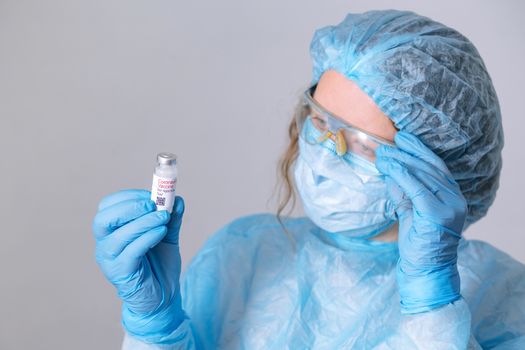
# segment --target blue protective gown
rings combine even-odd
[[[194,258],[182,278],[182,291],[183,306],[187,318],[173,334],[174,343],[165,345],[145,344],[126,334],[123,346],[123,350],[159,349],[408,349],[525,349],[525,266],[489,244],[481,241],[461,239],[458,251],[458,267],[461,279],[462,299],[429,312],[412,315],[401,315],[396,280],[396,265],[398,258],[397,242],[382,242],[350,239],[342,235],[322,231],[307,218],[290,218],[285,221],[285,226],[296,242],[296,252],[274,215],[260,214],[240,218],[225,226],[212,236]]]

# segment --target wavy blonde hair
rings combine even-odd
[[[294,208],[296,204],[296,195],[293,178],[291,171],[298,154],[298,141],[299,133],[295,118],[305,118],[307,114],[307,110],[301,95],[294,110],[292,119],[289,124],[288,129],[288,133],[289,143],[281,157],[278,164],[277,173],[278,180],[275,187],[278,188],[278,197],[277,218],[287,235],[293,242],[293,238],[284,225],[283,220],[283,213],[290,203],[291,205],[286,214],[289,214]]]

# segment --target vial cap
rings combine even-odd
[[[159,164],[166,165],[175,165],[176,163],[177,156],[175,154],[167,152],[162,152],[157,155],[157,161]]]

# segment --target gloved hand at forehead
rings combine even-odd
[[[398,241],[400,258],[398,264],[398,284],[401,300],[402,311],[406,313],[416,313],[430,310],[454,301],[460,298],[460,282],[457,267],[457,249],[467,214],[467,203],[458,185],[442,160],[413,135],[400,130],[394,138],[397,148],[383,145],[376,149],[376,168],[385,175],[390,199],[394,202],[399,220],[399,234]]]

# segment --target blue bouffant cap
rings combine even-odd
[[[313,72],[312,85],[318,82],[323,72],[332,69],[346,76],[366,92],[392,121],[397,128],[414,134],[444,160],[459,185],[468,204],[468,214],[465,228],[485,215],[495,198],[502,164],[501,153],[504,143],[499,102],[491,80],[483,61],[474,45],[464,36],[457,31],[440,23],[410,11],[382,10],[348,15],[337,25],[323,27],[315,31],[310,47],[310,54],[313,61]]]

